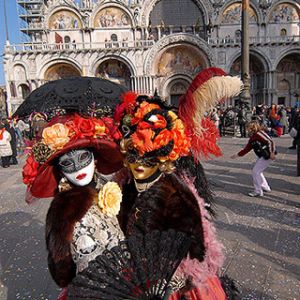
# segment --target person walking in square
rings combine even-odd
[[[258,122],[254,121],[250,122],[247,128],[250,138],[247,144],[244,149],[230,157],[233,159],[237,158],[239,156],[244,156],[253,149],[258,158],[252,170],[252,175],[254,188],[253,192],[247,193],[251,197],[256,197],[263,196],[264,192],[270,192],[271,189],[263,173],[263,172],[271,163],[275,158],[276,151],[274,143],[271,137],[266,133]]]
[[[240,129],[241,138],[245,138],[246,137],[246,133],[247,115],[247,111],[244,103],[242,103],[239,110],[237,115],[238,121],[238,122]]]
[[[10,158],[10,164],[15,165],[19,164],[18,163],[17,156],[18,156],[17,147],[17,138],[16,134],[15,129],[13,126],[12,120],[10,121],[6,119],[4,122],[4,125],[7,132],[9,132],[9,133],[11,137],[10,143],[12,151],[12,154]]]
[[[10,159],[12,154],[12,150],[10,142],[11,140],[11,136],[9,132],[5,129],[5,125],[2,123],[0,123],[0,154],[3,168],[6,168],[10,166]]]

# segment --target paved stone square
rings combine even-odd
[[[221,139],[221,145],[224,150],[224,156],[205,163],[205,168],[216,195],[216,207],[217,213],[216,220],[218,235],[224,244],[226,257],[225,265],[223,271],[235,279],[242,293],[242,299],[265,299],[298,300],[300,287],[299,281],[300,273],[300,196],[300,177],[296,177],[296,151],[287,149],[291,142],[288,136],[275,140],[279,153],[276,160],[267,170],[265,174],[272,188],[272,192],[261,198],[250,198],[245,194],[252,190],[251,173],[251,168],[255,160],[253,153],[243,158],[231,160],[229,156],[236,152],[248,141],[244,139],[226,137]],[[56,299],[59,291],[52,280],[47,269],[47,257],[44,238],[44,226],[46,213],[51,200],[45,198],[30,206],[24,202],[25,187],[22,183],[21,166],[13,166],[8,169],[0,169],[0,300],[31,299],[37,300],[50,299]],[[21,164],[25,161],[21,158]]]

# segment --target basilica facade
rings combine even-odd
[[[26,40],[20,45],[6,44],[4,62],[8,103],[8,109],[13,112],[28,94],[45,82],[71,76],[83,76],[102,77],[122,84],[139,93],[153,94],[155,90],[167,101],[176,105],[180,96],[184,93],[196,74],[205,67],[218,66],[233,75],[239,75],[241,71],[241,1],[235,0],[83,0],[17,0],[21,24],[21,30]],[[251,0],[249,15],[251,96],[252,104],[269,104],[274,103],[292,106],[300,99],[300,0]]]

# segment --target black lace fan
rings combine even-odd
[[[86,113],[92,112],[110,116],[111,112],[120,101],[120,95],[129,90],[125,87],[102,78],[84,77],[71,77],[49,82],[43,85],[32,92],[19,107],[12,117],[25,117],[34,112],[41,112],[52,115],[58,112],[67,113],[73,112]]]
[[[143,236],[139,235],[132,236],[126,241],[122,242],[117,246],[99,256],[93,261],[90,262],[88,267],[82,272],[77,275],[69,286],[68,299],[90,299],[113,300],[135,299],[152,300],[167,299],[170,291],[169,283],[173,275],[181,261],[187,254],[190,244],[190,240],[185,233],[170,231],[154,231]]]

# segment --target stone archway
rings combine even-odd
[[[30,92],[30,89],[28,85],[24,83],[22,85],[21,83],[18,87],[20,96],[23,98],[21,99],[25,99],[29,96]]]
[[[292,106],[296,103],[297,99],[297,94],[299,98],[300,92],[300,53],[293,53],[287,55],[281,59],[276,68],[276,72],[277,78],[276,82],[277,86],[276,85],[278,104],[284,104],[282,105]]]
[[[58,63],[51,66],[45,71],[44,76],[44,80],[47,81],[51,81],[74,76],[81,76],[81,72],[76,68],[72,65],[67,63]]]
[[[254,105],[266,103],[266,92],[267,74],[267,70],[263,61],[257,56],[253,54],[250,54],[250,75],[251,81],[250,92],[252,100],[252,104]],[[235,76],[241,76],[241,57],[238,57],[232,64],[230,70],[230,75]]]
[[[191,83],[187,80],[183,78],[175,78],[169,82],[166,88],[166,91],[168,95],[169,101],[170,104],[174,106],[178,107],[180,97],[185,94],[190,84]]]
[[[111,81],[122,85],[130,89],[132,89],[131,82],[131,77],[132,75],[129,67],[123,62],[117,59],[112,59],[112,58],[104,61],[97,67],[95,76],[111,80]]]

